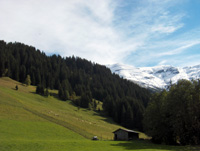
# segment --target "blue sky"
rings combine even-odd
[[[35,47],[43,51],[47,54],[60,54],[62,57],[75,55],[101,64],[109,64],[120,63],[132,65],[138,67],[165,65],[170,65],[179,67],[190,66],[200,64],[200,0],[111,0],[25,0],[0,0],[0,39],[10,42],[21,42]]]

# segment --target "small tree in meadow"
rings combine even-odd
[[[25,83],[28,87],[31,83],[31,80],[30,75],[27,75],[25,82]]]

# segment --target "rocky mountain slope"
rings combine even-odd
[[[175,83],[179,80],[181,79],[185,79],[189,80],[196,79],[200,78],[200,65],[190,67],[186,67],[180,68],[182,67],[165,66],[145,67],[134,67],[129,65],[119,64],[114,64],[112,65],[108,65],[108,66],[111,70],[113,73],[118,74],[125,79],[127,79],[139,84],[140,85],[143,87],[151,88],[156,89],[162,89],[167,88],[167,86],[171,83]]]

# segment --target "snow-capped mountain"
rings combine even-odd
[[[125,79],[127,79],[139,84],[140,85],[144,87],[158,89],[162,89],[167,88],[167,86],[171,83],[176,83],[178,80],[183,79],[191,80],[194,79],[199,79],[200,77],[200,65],[195,66],[191,67],[185,67],[183,68],[170,66],[166,66],[146,67],[140,67],[140,68],[127,65],[119,64],[115,64],[113,65],[108,65],[112,72],[119,75]]]

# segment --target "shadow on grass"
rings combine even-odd
[[[108,123],[112,124],[116,124],[118,123],[114,122],[112,118],[108,116],[107,116],[105,112],[101,110],[102,111],[92,109],[79,107],[76,103],[77,102],[72,101],[68,102],[75,107],[76,107],[78,108],[74,111],[79,111],[81,108],[81,111],[88,112],[89,111],[93,111],[94,112],[93,114],[94,116],[98,116],[102,117],[101,121],[102,120]]]
[[[60,100],[59,96],[58,95],[58,94],[50,92],[49,95],[50,96],[51,96],[61,101],[63,100]],[[39,94],[35,92],[30,92],[30,93],[42,96],[43,97],[47,98],[49,96],[44,96],[46,95]]]
[[[134,141],[118,141],[114,144],[110,144],[112,145],[110,146],[121,147],[126,150],[144,150],[151,149],[152,151],[156,150],[154,151],[164,151],[162,150],[167,151],[199,151],[200,148],[199,147],[191,146],[176,146],[164,145],[154,144],[150,141],[146,140],[136,140]]]
[[[57,99],[60,100],[60,99],[57,93],[50,92],[49,95],[52,96]]]
[[[95,113],[92,115],[97,116],[101,116],[102,117],[101,121],[102,120],[108,123],[113,124],[119,125],[119,123],[115,122],[112,117],[109,117],[106,112],[105,112],[101,110],[102,111],[94,110]]]

